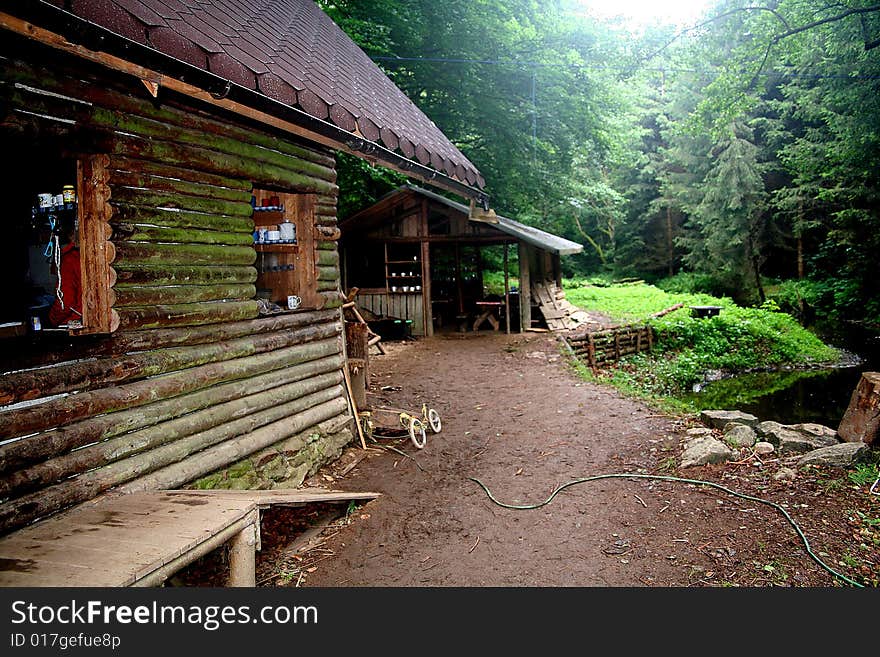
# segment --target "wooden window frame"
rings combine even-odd
[[[295,225],[296,233],[296,248],[293,252],[294,267],[291,286],[283,297],[294,295],[299,296],[301,300],[300,306],[292,312],[317,309],[323,306],[324,298],[318,291],[316,216],[317,195],[312,193],[280,192],[254,186],[253,193],[257,205],[261,204],[263,198],[276,196],[284,208],[283,217]],[[259,211],[254,211],[255,227],[257,218]],[[258,288],[260,274],[258,273]]]
[[[109,177],[109,157],[105,154],[80,156],[77,160],[77,197],[78,233],[81,269],[82,311],[82,327],[68,329],[71,335],[103,334],[111,333],[118,329],[120,321],[118,314],[113,308],[116,296],[112,289],[115,282],[115,272],[111,266],[115,258],[115,247],[111,241],[112,229],[109,222],[111,215]]]

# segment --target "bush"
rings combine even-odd
[[[703,380],[705,371],[717,370],[730,374],[751,370],[784,366],[802,367],[832,362],[837,358],[837,352],[826,345],[789,315],[778,311],[772,302],[763,308],[741,308],[728,299],[701,295],[670,294],[650,285],[579,288],[566,293],[568,300],[584,309],[605,312],[618,320],[637,321],[677,303],[683,303],[685,307],[659,318],[648,320],[659,335],[654,353],[637,355],[622,360],[618,381],[628,380],[630,386],[655,394],[674,394],[688,390],[695,384]],[[699,319],[691,316],[689,309],[690,305],[715,305],[723,307],[720,314],[710,318]]]

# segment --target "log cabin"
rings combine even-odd
[[[521,332],[533,327],[572,328],[571,311],[563,300],[561,257],[583,251],[581,244],[493,213],[474,212],[472,208],[419,186],[407,184],[387,194],[376,203],[340,221],[343,284],[345,289],[358,288],[358,305],[377,319],[377,331],[391,322],[406,322],[406,335],[429,336],[436,330],[466,331],[488,329]],[[507,273],[512,256],[517,259],[517,289],[512,290],[506,275],[503,289],[486,291],[483,278],[483,250],[492,247],[502,248],[502,270]]]
[[[117,500],[109,513],[129,513],[118,500],[125,496],[178,489],[292,489],[342,451],[355,432],[346,372],[336,213],[335,152],[349,152],[488,207],[481,173],[311,0],[228,2],[222,0],[56,1],[27,0],[0,4],[0,139],[3,145],[4,238],[0,244],[0,267],[7,294],[0,311],[0,585],[161,583],[173,571],[164,552],[113,580],[73,560],[79,552],[91,563],[107,558],[111,549],[94,543],[65,551],[66,575],[57,575],[33,554],[50,554],[38,534],[28,535],[31,558],[19,555],[23,534],[86,504]],[[221,532],[204,528],[218,544],[246,526],[253,533],[253,504]],[[203,551],[205,541],[195,540],[177,549],[174,568]],[[103,538],[118,556],[126,541]],[[198,525],[195,502],[182,507]],[[54,536],[74,537],[61,526]],[[137,503],[148,510],[156,497]],[[144,513],[126,524],[146,522]]]

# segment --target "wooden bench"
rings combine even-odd
[[[115,496],[107,495],[77,506],[0,538],[0,586],[32,587],[77,586],[99,587],[156,586],[182,568],[224,544],[229,544],[229,586],[255,586],[255,551],[260,549],[260,510],[272,505],[298,506],[314,502],[340,502],[357,499],[375,499],[378,493],[333,491],[317,488],[302,488],[285,490],[251,491],[214,490],[210,491],[180,490],[147,491]]]

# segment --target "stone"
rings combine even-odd
[[[804,453],[824,447],[830,446],[826,439],[817,438],[805,435],[799,432],[787,428],[783,428],[774,432],[768,436],[768,442],[774,443],[773,438],[778,438],[777,448],[781,454]],[[834,444],[838,444],[835,439]]]
[[[686,435],[692,437],[699,437],[713,434],[712,433],[712,429],[705,427],[694,427],[686,430]]]
[[[771,454],[775,451],[775,447],[771,443],[762,441],[755,442],[754,449],[755,453],[762,456]]]
[[[681,459],[681,467],[685,468],[712,463],[718,463],[727,461],[734,457],[735,453],[731,450],[722,442],[714,438],[707,436],[703,436],[695,439],[688,444],[682,454]]]
[[[868,454],[869,449],[866,444],[859,442],[843,442],[832,446],[824,447],[809,452],[797,461],[798,468],[810,465],[822,465],[845,468],[856,464]]]
[[[755,430],[750,426],[743,424],[731,422],[724,426],[724,441],[733,448],[750,447],[755,444],[757,437]]]
[[[734,410],[705,410],[700,413],[700,420],[708,426],[718,429],[722,429],[728,422],[735,422],[754,427],[758,422],[758,418],[753,415]]]
[[[816,423],[802,423],[791,425],[785,425],[786,428],[796,431],[806,436],[811,437],[824,442],[829,446],[840,442],[837,431],[827,426]]]
[[[784,425],[780,423],[772,421],[765,421],[757,424],[755,427],[756,432],[759,438],[766,438],[772,431],[783,428]]]
[[[797,475],[796,471],[790,468],[786,467],[782,467],[773,475],[773,479],[779,481],[788,481],[786,482],[794,481]]]
[[[841,439],[848,442],[861,442],[874,446],[880,446],[880,372],[864,372],[851,398],[850,403],[841,421],[837,431]]]

